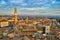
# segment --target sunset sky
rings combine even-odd
[[[18,11],[18,14],[21,15],[60,15],[60,0],[0,0],[0,15],[12,15],[13,13],[14,8],[16,7]]]

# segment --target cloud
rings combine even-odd
[[[25,3],[20,4],[23,6],[27,6],[29,4]]]
[[[57,1],[52,1],[52,4],[55,4],[56,2]]]
[[[25,0],[9,0],[10,4],[11,2],[13,6],[14,4],[17,5],[22,6],[26,6],[28,4],[23,1]]]
[[[0,2],[0,5],[7,5],[11,7],[17,6],[16,7],[18,6],[19,8],[25,8],[25,7],[32,8],[30,10],[35,10],[35,8],[38,9],[37,7],[39,7],[39,9],[47,9],[47,8],[51,8],[54,7],[54,8],[56,7],[56,8],[59,8],[57,7],[59,5],[60,2],[56,2],[55,0],[8,0],[8,1],[3,0]],[[6,6],[7,7],[7,6]],[[60,7],[60,6],[59,6]],[[32,9],[33,8],[33,9]],[[29,10],[29,9],[28,10]]]
[[[7,3],[3,0],[1,0],[0,3],[0,7],[5,6]]]
[[[0,4],[5,4],[7,3],[3,0],[2,0]]]
[[[47,10],[49,8],[47,7],[40,7],[42,8],[38,7],[34,8],[35,7],[31,8],[22,8],[18,9],[20,8],[17,9],[21,12],[22,10],[22,12],[25,11],[23,12],[30,11],[34,11],[43,10]],[[42,12],[41,11],[41,13],[42,13]],[[44,13],[44,12],[43,11],[43,13]]]
[[[60,1],[55,0],[51,0],[52,4],[60,4]]]
[[[12,3],[23,3],[23,0],[8,0]]]
[[[52,17],[54,15],[56,16],[56,15],[60,15],[60,10],[59,11],[56,11],[56,10],[35,10],[35,9],[31,11],[31,10],[27,11],[26,10],[24,11],[22,10],[22,11],[19,11],[19,13],[20,15],[46,15],[49,16],[50,14]],[[59,13],[57,14],[57,13]],[[21,13],[21,14],[20,13]]]

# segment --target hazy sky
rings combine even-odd
[[[8,14],[13,14],[14,7],[16,7],[18,10],[18,14],[23,15],[60,15],[60,0],[0,0],[0,15],[4,15],[5,14],[10,15]]]

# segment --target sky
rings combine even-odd
[[[60,15],[60,0],[0,0],[0,15],[6,15],[4,14],[9,15],[13,14],[14,8],[16,7],[18,11],[18,14],[21,15],[44,15],[42,14],[46,15]],[[59,14],[57,14],[57,13],[58,13]]]

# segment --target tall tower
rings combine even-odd
[[[18,21],[18,17],[17,10],[18,9],[14,8],[14,21],[16,25]]]
[[[26,23],[28,23],[28,15],[25,20]]]

